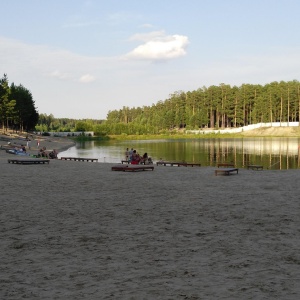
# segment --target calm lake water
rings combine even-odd
[[[265,169],[294,169],[300,167],[299,154],[300,138],[243,138],[239,139],[191,139],[169,140],[151,140],[129,141],[107,141],[101,142],[95,141],[78,143],[73,147],[59,154],[59,157],[64,156],[98,158],[99,162],[120,163],[123,158],[124,160],[126,147],[136,149],[141,156],[146,152],[151,156],[154,162],[160,160],[198,162],[205,166],[214,166],[220,162],[233,162],[238,167],[243,167],[248,164],[256,164],[263,165]]]

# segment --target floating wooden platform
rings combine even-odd
[[[156,162],[157,167],[158,165],[169,166],[186,166],[184,167],[192,166],[190,167],[199,166],[200,168],[201,164],[199,163],[193,163],[181,162],[177,162],[163,161],[160,161]]]
[[[220,167],[234,167],[236,166],[232,163],[218,163],[217,165],[218,169]]]
[[[90,162],[98,161],[98,159],[92,158],[86,158],[70,157],[61,157],[61,160],[66,160],[81,161],[88,161],[86,162],[92,161]]]
[[[48,159],[8,159],[8,163],[19,164],[43,164],[48,163],[49,165],[50,160]]]
[[[238,175],[238,168],[221,168],[216,170],[215,171],[215,176],[219,175],[217,174],[220,173],[224,175],[229,175],[234,172],[236,172]]]
[[[154,166],[144,165],[120,165],[122,164],[118,165],[112,166],[112,171],[130,171],[132,172],[137,171],[154,170]]]
[[[263,170],[263,166],[261,165],[247,165],[247,169],[249,170],[250,169],[255,170],[253,169],[259,170]]]

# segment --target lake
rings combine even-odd
[[[120,163],[123,158],[124,160],[126,147],[136,149],[141,156],[146,152],[155,162],[161,159],[166,160],[177,161],[198,162],[205,166],[214,166],[218,163],[223,162],[231,162],[235,163],[236,167],[243,167],[248,164],[256,164],[263,165],[265,169],[294,169],[300,167],[299,154],[300,138],[241,138],[235,139],[231,138],[217,139],[193,139],[159,140],[149,140],[117,141],[113,140],[109,141],[100,141],[79,142],[73,147],[59,154],[59,157],[65,156],[97,158],[99,162]]]

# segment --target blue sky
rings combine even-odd
[[[299,37],[300,23],[300,0],[150,0],[50,0],[0,0],[1,11],[0,26],[0,77],[7,73],[10,83],[21,84],[31,91],[39,113],[53,114],[57,119],[62,117],[80,119],[88,118],[105,119],[109,110],[122,109],[123,106],[134,107],[149,106],[167,98],[176,91],[192,91],[203,87],[222,83],[239,86],[244,83],[257,84],[264,84],[274,81],[300,80],[300,41]]]

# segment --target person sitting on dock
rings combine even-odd
[[[130,157],[129,148],[126,148],[125,155],[125,160],[128,161],[130,160]]]
[[[141,159],[140,156],[136,151],[137,150],[133,150],[131,161],[131,164],[139,164]]]
[[[129,158],[128,162],[131,163],[132,159],[133,151],[134,151],[132,147],[129,151]]]
[[[141,157],[140,162],[140,164],[147,164],[148,160],[148,154],[147,153],[143,153],[145,154]]]
[[[153,164],[153,162],[151,158],[152,157],[149,157],[147,153],[143,153],[145,154],[143,155],[140,161],[140,164],[145,164],[143,165],[149,164]]]
[[[49,158],[52,159],[57,159],[57,152],[54,148],[49,154]]]

